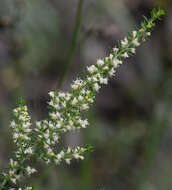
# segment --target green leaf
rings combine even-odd
[[[94,147],[91,145],[89,144],[84,147],[87,149],[87,152],[93,152],[94,151]]]
[[[164,10],[160,8],[156,9],[158,8],[154,8],[151,12],[151,17],[154,19],[159,19],[160,20],[162,16],[166,15],[165,14],[165,10]]]
[[[24,106],[25,105],[25,101],[21,96],[19,99],[18,97],[17,106]]]

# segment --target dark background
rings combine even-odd
[[[41,190],[97,190],[101,188],[108,190],[172,190],[172,184],[172,65],[172,0],[84,0],[82,9],[81,26],[72,56],[69,71],[63,81],[62,90],[68,90],[72,80],[79,76],[85,75],[86,66],[95,63],[97,58],[104,58],[113,46],[129,32],[137,27],[142,19],[142,15],[149,16],[150,10],[156,6],[160,6],[167,11],[166,15],[153,32],[150,40],[137,49],[137,55],[125,61],[118,71],[116,77],[110,80],[109,84],[101,89],[94,104],[87,114],[90,124],[89,128],[73,133],[67,134],[60,143],[66,146],[72,146],[90,144],[94,145],[94,152],[87,154],[85,161],[74,162],[69,166],[65,164],[58,167],[47,167],[43,164],[37,163],[38,174],[31,178],[26,178],[24,183],[37,186]],[[73,31],[75,27],[78,0],[5,0],[0,0],[0,7],[0,167],[2,171],[7,165],[15,147],[12,141],[12,136],[9,126],[12,115],[12,109],[15,108],[18,97],[23,97],[27,102],[33,121],[46,117],[47,111],[48,92],[57,88],[59,82],[64,75],[65,65],[68,59],[68,54],[71,44]]]

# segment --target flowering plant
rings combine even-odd
[[[118,42],[118,45],[113,48],[109,56],[103,59],[98,59],[95,65],[87,66],[88,74],[84,80],[77,78],[72,84],[69,92],[65,92],[53,91],[49,92],[50,100],[48,103],[49,107],[49,117],[41,121],[36,121],[35,126],[31,123],[31,117],[29,116],[27,107],[25,104],[24,100],[20,99],[17,108],[13,110],[14,118],[10,125],[13,133],[13,140],[16,145],[17,149],[10,161],[9,166],[9,171],[0,175],[0,189],[3,190],[34,190],[34,187],[17,187],[18,181],[22,179],[23,176],[27,175],[29,176],[37,171],[34,167],[27,164],[27,161],[32,159],[44,161],[47,164],[53,164],[57,165],[64,161],[69,165],[72,159],[83,160],[85,153],[92,150],[92,146],[81,147],[77,147],[73,149],[69,147],[66,149],[58,151],[55,149],[55,145],[59,142],[60,134],[87,127],[89,123],[87,119],[83,119],[81,116],[82,111],[88,110],[91,105],[94,101],[97,93],[103,84],[107,84],[110,77],[114,76],[118,67],[123,63],[122,60],[136,54],[136,47],[140,46],[140,43],[146,41],[151,34],[152,30],[155,26],[155,21],[160,19],[164,15],[164,11],[160,9],[152,9],[151,16],[148,20],[145,16],[144,20],[141,24],[141,29],[135,30],[122,40]]]

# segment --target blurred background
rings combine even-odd
[[[47,110],[48,92],[59,87],[63,90],[68,90],[72,81],[78,77],[83,77],[86,73],[86,66],[95,63],[97,58],[102,58],[106,56],[112,47],[130,31],[138,27],[143,15],[148,16],[152,7],[159,6],[168,11],[165,17],[158,25],[154,31],[150,40],[137,49],[137,55],[125,61],[125,64],[120,67],[115,78],[111,79],[109,84],[101,89],[93,106],[86,115],[90,122],[90,126],[86,129],[74,133],[66,134],[61,141],[64,147],[90,144],[94,145],[94,151],[88,154],[84,161],[74,162],[69,166],[65,164],[58,167],[47,167],[37,162],[39,172],[35,177],[25,179],[25,184],[32,184],[42,190],[97,190],[101,188],[108,190],[172,190],[172,65],[172,0],[72,0],[68,1],[60,0],[31,0],[27,1],[21,0],[1,0],[0,5],[0,165],[1,171],[6,167],[15,147],[12,141],[12,136],[9,126],[12,115],[12,109],[15,108],[18,97],[23,97],[27,102],[33,121],[41,119],[47,116]]]

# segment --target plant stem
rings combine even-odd
[[[77,42],[79,34],[81,28],[82,16],[83,4],[84,0],[79,0],[78,3],[76,18],[75,28],[74,29],[73,33],[70,47],[68,53],[67,52],[66,64],[65,66],[63,75],[58,85],[58,89],[60,89],[61,88],[68,73],[70,69],[70,64],[71,66],[73,56],[75,52],[77,46]]]
[[[148,135],[148,140],[147,144],[145,148],[144,157],[144,162],[142,172],[140,177],[139,175],[138,181],[134,189],[136,190],[140,190],[144,189],[144,185],[149,182],[149,176],[151,169],[152,169],[155,158],[158,152],[158,149],[160,145],[162,142],[163,137],[166,131],[169,126],[169,124],[167,124],[168,119],[164,117],[165,118],[161,121],[155,119],[152,124],[149,125],[151,128]]]

